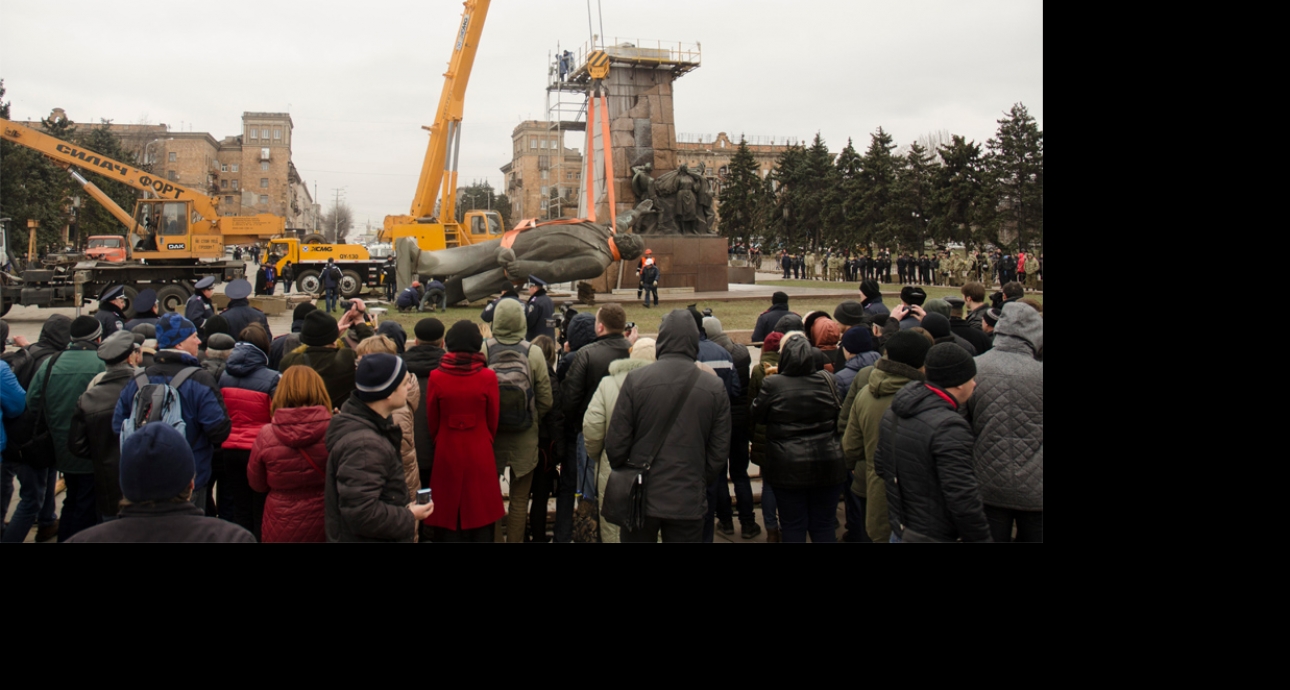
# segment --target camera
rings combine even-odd
[[[339,303],[342,311],[348,311],[354,307],[354,303],[350,300],[346,299],[342,299]]]
[[[636,328],[635,322],[627,322],[624,328],[624,333],[629,332]]]
[[[713,308],[706,308],[702,310],[702,315],[705,317],[709,317],[713,316]]]
[[[416,503],[420,505],[425,505],[431,503],[431,488],[425,488],[417,490],[416,499]]]
[[[558,328],[562,320],[554,318],[546,318],[545,321],[545,327],[550,328]]]
[[[567,318],[571,318],[578,313],[574,307],[574,302],[570,301],[565,301],[560,306],[561,313]]]

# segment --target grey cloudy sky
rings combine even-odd
[[[324,204],[341,187],[360,224],[409,210],[426,145],[426,131],[434,115],[462,6],[453,0],[338,2],[326,0],[224,0],[218,3],[63,0],[53,3],[0,0],[0,70],[15,119],[36,119],[61,106],[74,121],[154,122],[222,137],[239,133],[242,111],[290,111],[294,122],[293,162]],[[595,32],[645,45],[658,41],[702,44],[703,65],[677,82],[674,103],[678,133],[793,136],[809,140],[818,130],[834,152],[851,136],[862,151],[879,125],[903,145],[929,132],[944,130],[984,143],[1011,104],[1022,101],[1043,128],[1043,3],[1029,0],[954,1],[756,0],[590,0]],[[510,131],[523,119],[545,119],[547,58],[557,47],[577,47],[589,41],[587,0],[493,0],[466,97],[460,180],[486,179],[502,188],[501,166],[511,158]]]

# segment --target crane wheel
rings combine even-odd
[[[161,314],[168,312],[183,313],[187,301],[191,293],[185,286],[178,284],[166,284],[157,289],[157,312]]]
[[[347,299],[352,299],[358,297],[362,292],[364,287],[362,279],[357,271],[351,270],[342,270],[342,278],[339,285],[339,291],[342,296]]]
[[[326,238],[322,235],[317,233],[311,233],[306,235],[302,238],[301,242],[307,244],[326,244],[327,242]]]
[[[307,270],[299,273],[296,278],[296,284],[298,289],[304,292],[314,295],[318,295],[322,293],[322,289],[318,271],[314,270]]]

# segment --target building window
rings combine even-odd
[[[260,188],[268,189],[269,182],[268,178],[260,178]]]
[[[279,128],[275,128],[273,131],[275,140],[282,140],[282,130]]]
[[[250,128],[250,139],[254,140],[258,138],[258,128]]]
[[[538,148],[538,143],[536,137],[530,137],[530,149],[534,150]]]
[[[574,174],[573,172],[569,172],[567,173],[566,174],[566,180],[573,180],[574,178]]]
[[[177,152],[168,152],[168,161],[171,162],[176,162],[177,160]]]
[[[167,175],[168,179],[174,181],[178,181],[178,176],[175,170],[168,170]]]
[[[234,178],[231,182],[231,189],[233,190],[237,190],[238,188],[238,180]]]
[[[548,171],[546,170],[542,170],[541,173],[541,179],[545,180],[548,179]]]
[[[260,170],[265,172],[269,171],[269,162],[267,161],[262,161],[260,165]]]
[[[234,201],[234,197],[230,195],[231,196],[225,196],[223,201],[227,204],[232,204]]]
[[[540,141],[539,148],[544,150],[548,148],[547,144],[549,143],[544,139]]]
[[[228,187],[228,181],[226,180],[222,180],[221,179],[220,184],[221,189],[227,189]]]
[[[221,172],[228,172],[228,165],[223,163],[222,162],[220,166]]]
[[[269,200],[267,195],[259,195],[259,205],[268,205]]]
[[[236,173],[240,172],[239,171],[239,164],[234,162],[231,166],[231,172]]]

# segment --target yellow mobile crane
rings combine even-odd
[[[81,262],[74,271],[83,273],[82,299],[87,301],[109,285],[124,283],[128,302],[143,284],[156,290],[160,309],[182,308],[196,281],[210,274],[225,282],[244,275],[243,263],[223,260],[225,245],[248,243],[281,235],[285,227],[283,218],[269,214],[221,217],[215,199],[205,194],[28,127],[0,118],[3,139],[39,152],[68,171],[89,195],[109,210],[127,229],[127,243],[130,260],[123,262]],[[77,306],[72,269],[49,269],[26,269],[20,276],[4,272],[0,286],[3,314],[14,304],[48,307]],[[79,173],[77,169],[94,172],[156,196],[136,201],[135,212],[132,216]]]
[[[436,250],[499,238],[504,231],[500,214],[495,211],[472,210],[467,212],[461,225],[456,220],[457,170],[464,96],[491,0],[466,0],[439,103],[434,124],[426,128],[431,134],[410,214],[386,216],[379,240],[392,244],[402,237],[414,237],[421,250]],[[440,203],[437,215],[435,209],[437,199]]]

